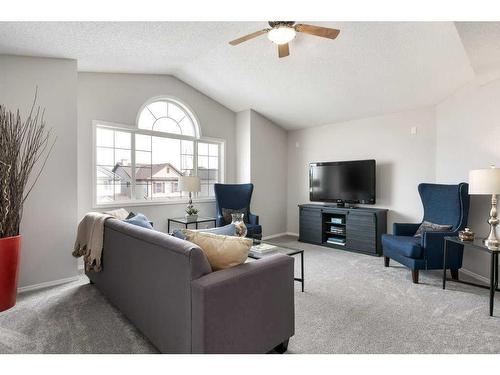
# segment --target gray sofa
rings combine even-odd
[[[274,349],[280,352],[285,351],[289,338],[294,335],[294,266],[292,256],[277,255],[224,270],[213,272],[203,252],[198,246],[157,231],[142,228],[110,218],[105,225],[103,260],[103,270],[98,273],[90,272],[86,274],[92,282],[162,353],[265,353]]]

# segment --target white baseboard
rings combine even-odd
[[[464,268],[461,268],[460,271],[462,273],[469,276],[474,278],[487,284],[491,283],[490,282],[490,280],[488,278],[473,272]]]
[[[267,236],[262,237],[263,240],[268,240],[273,238],[282,237],[280,236],[285,236],[286,234],[284,231],[283,233],[279,233]]]
[[[280,233],[263,237],[262,239],[265,240],[267,240],[279,237],[286,236],[294,236],[298,237],[298,234],[293,233],[289,232],[282,232],[284,233]]]
[[[71,282],[76,281],[81,277],[78,275],[73,277],[62,279],[56,280],[42,283],[28,286],[18,288],[18,293],[29,292],[27,291],[32,291],[44,288],[51,287]]]

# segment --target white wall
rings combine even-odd
[[[460,181],[468,181],[468,173],[470,169],[487,168],[491,163],[500,168],[500,79],[483,86],[472,83],[463,88],[436,106],[437,147],[436,156],[436,182],[449,183]],[[484,196],[471,196],[471,202],[469,220],[469,226],[480,238],[487,235],[489,227],[486,221],[489,215],[490,203],[490,197]],[[471,271],[482,276],[489,276],[489,260],[487,254],[475,251],[466,251],[464,257],[464,266]]]
[[[435,178],[435,114],[432,108],[404,112],[293,131],[288,133],[288,205],[287,218],[288,232],[298,233],[298,209],[297,204],[309,202],[309,181],[308,170],[310,162],[369,159],[376,159],[377,165],[376,206],[389,209],[388,220],[388,230],[392,232],[392,222],[419,222],[423,213],[416,185],[422,182],[433,182]],[[411,135],[411,127],[417,127],[417,134]]]
[[[263,229],[263,236],[281,234],[286,232],[287,192],[287,132],[255,111],[250,111],[251,119],[251,180],[254,184],[254,191],[252,201],[252,211],[260,216],[260,223]]]
[[[11,56],[0,56],[0,102],[13,111],[19,109],[24,119],[31,106],[36,87],[38,87],[38,104],[45,109],[45,119],[48,126],[52,127],[57,138],[57,142],[44,171],[31,195],[25,204],[23,219],[21,224],[22,244],[20,276],[20,287],[76,276],[77,272],[76,261],[71,254],[74,242],[77,220],[77,105],[76,100],[77,80],[76,61],[70,60]]]
[[[236,178],[235,135],[235,126],[236,118],[235,113],[174,77],[165,75],[116,74],[95,73],[78,73],[78,213],[80,217],[92,209],[92,163],[91,159],[92,151],[92,120],[108,121],[124,124],[135,124],[138,111],[143,104],[150,98],[163,95],[175,97],[186,103],[196,115],[200,123],[202,136],[226,139],[225,165],[226,182],[234,182]],[[171,204],[150,206],[128,207],[126,210],[143,213],[155,223],[155,229],[167,231],[167,217],[178,217],[184,215],[185,204]],[[215,216],[215,203],[196,203],[201,216]]]
[[[251,111],[249,110],[236,113],[236,183],[247,183],[251,182]]]

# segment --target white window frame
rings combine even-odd
[[[139,134],[167,138],[193,141],[193,168],[196,174],[198,165],[198,142],[205,143],[210,143],[219,145],[219,169],[220,183],[224,183],[226,179],[225,167],[226,163],[225,151],[227,142],[223,139],[210,137],[195,137],[169,133],[139,129],[137,125],[120,124],[107,121],[93,120],[92,123],[92,200],[94,209],[99,208],[127,207],[134,206],[149,206],[179,204],[185,204],[188,198],[139,200],[135,198],[135,175],[132,179],[132,199],[107,203],[97,203],[97,168],[96,159],[97,143],[96,136],[97,128],[108,128],[113,130],[130,132],[132,134],[131,141],[131,163],[135,167],[135,134]],[[195,192],[193,202],[197,203],[210,202],[215,202],[215,197],[205,197],[199,198]]]

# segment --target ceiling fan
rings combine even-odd
[[[310,25],[304,24],[297,24],[293,21],[268,21],[270,28],[263,29],[239,38],[231,41],[228,43],[234,46],[267,33],[268,39],[278,45],[278,54],[280,59],[289,55],[289,42],[295,38],[297,32],[300,32],[325,38],[334,39],[339,35],[340,30],[336,29]]]

